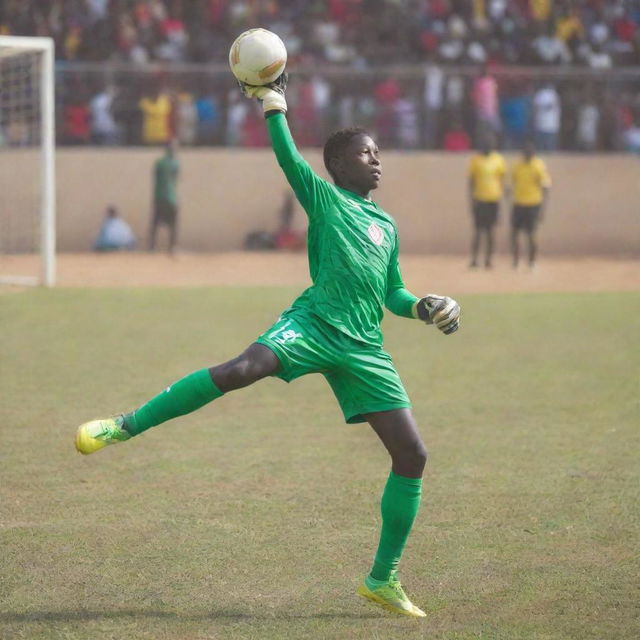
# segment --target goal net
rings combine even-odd
[[[53,41],[47,38],[0,36],[0,284],[39,284],[52,287],[55,282],[55,222]]]

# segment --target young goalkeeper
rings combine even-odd
[[[460,308],[452,298],[430,295],[419,299],[404,288],[398,262],[398,239],[395,221],[370,198],[370,192],[378,186],[382,173],[377,145],[365,131],[356,127],[333,133],[324,146],[324,161],[335,185],[317,176],[295,148],[285,117],[287,107],[284,93],[287,78],[283,76],[268,87],[242,86],[245,95],[261,100],[276,159],[309,218],[308,253],[312,286],[302,293],[274,324],[239,356],[223,364],[189,374],[133,412],[115,417],[87,422],[78,428],[75,441],[78,452],[89,454],[111,444],[125,441],[160,423],[191,412],[233,390],[245,387],[267,376],[276,376],[288,382],[308,373],[322,372],[334,391],[347,423],[368,422],[389,452],[392,466],[381,500],[382,530],[372,569],[358,589],[358,594],[398,614],[424,618],[424,612],[410,602],[397,577],[397,567],[419,507],[423,471],[427,455],[410,408],[411,404],[390,357],[383,349],[380,325],[384,305],[396,315],[419,319],[449,335],[458,329]]]

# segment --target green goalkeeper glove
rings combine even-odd
[[[432,294],[428,294],[416,302],[414,306],[414,317],[418,318],[428,324],[434,324],[439,330],[448,335],[454,332],[459,328],[460,316],[461,311],[458,303],[450,297]]]
[[[259,86],[250,85],[239,81],[240,88],[246,97],[258,99],[262,104],[264,114],[270,111],[279,111],[285,113],[287,112],[287,105],[285,97],[285,93],[288,80],[288,75],[285,71],[274,81],[267,85]]]

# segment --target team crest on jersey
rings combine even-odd
[[[384,234],[382,230],[376,223],[372,223],[368,228],[368,234],[373,243],[379,246],[382,245],[384,238]]]

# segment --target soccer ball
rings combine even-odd
[[[260,28],[255,28],[244,32],[238,36],[230,48],[229,57],[229,62],[232,72],[237,79],[247,84],[258,86],[269,84],[278,78],[284,70],[287,59],[287,54],[285,46],[281,39],[273,32]]]

